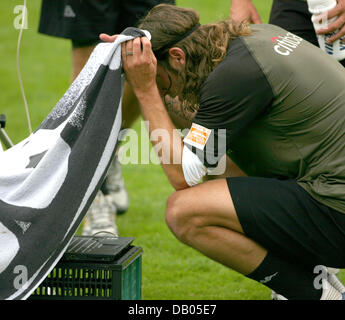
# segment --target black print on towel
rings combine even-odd
[[[77,229],[101,185],[113,156],[122,121],[120,104],[124,80],[121,65],[121,42],[140,36],[150,36],[140,30],[128,27],[115,43],[98,45],[81,73],[37,130],[25,140],[0,155],[0,299],[26,299],[44,279],[60,259]],[[27,279],[18,280],[18,267],[27,271]]]

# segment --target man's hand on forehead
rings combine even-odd
[[[126,78],[131,85],[133,90],[136,95],[144,95],[152,91],[150,90],[157,86],[156,81],[157,65],[157,61],[152,50],[151,41],[146,37],[139,37],[132,40],[122,43],[122,57],[123,67],[126,74]]]
[[[151,90],[155,86],[157,86],[156,81],[157,61],[153,52],[150,40],[146,37],[139,37],[122,43],[122,57],[123,67],[125,71],[127,81],[130,83],[133,90],[136,95],[141,94],[139,95],[145,94]],[[114,42],[119,35],[109,35],[103,33],[98,37],[105,42]]]

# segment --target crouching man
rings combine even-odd
[[[141,23],[140,28],[147,30],[152,34],[151,42],[144,37],[124,43],[122,49],[123,66],[129,83],[140,105],[144,119],[149,121],[149,130],[164,129],[168,134],[168,139],[152,142],[160,146],[159,155],[169,155],[169,159],[162,159],[162,166],[175,191],[167,200],[166,221],[171,230],[178,239],[212,259],[240,273],[265,285],[287,299],[345,299],[344,287],[332,270],[322,266],[345,268],[345,75],[341,65],[314,46],[281,28],[270,25],[253,25],[237,24],[228,20],[200,26],[198,14],[193,10],[166,5],[160,5],[153,8]],[[184,138],[177,134],[163,101],[166,96],[181,100],[181,114],[193,115],[190,131]],[[226,153],[231,158],[222,178],[199,183],[204,176],[213,172]],[[319,287],[315,280],[318,268],[324,272]],[[103,40],[110,41],[113,37],[102,35]]]

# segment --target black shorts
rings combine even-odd
[[[319,47],[318,42],[313,25],[311,19],[311,15],[308,9],[307,1],[295,0],[274,0],[271,11],[269,21],[270,24],[273,24],[285,29],[297,35],[315,45]],[[345,59],[339,62],[345,67]]]
[[[99,42],[99,33],[116,34],[121,33],[125,28],[137,26],[138,21],[146,15],[151,8],[158,4],[163,3],[175,4],[175,0],[75,0],[42,0],[41,13],[39,27],[39,32],[48,35],[64,38],[71,39],[74,47],[90,46]]]
[[[263,246],[268,251],[282,258],[313,268],[318,265],[325,265],[330,267],[345,268],[345,214],[336,211],[320,203],[313,198],[294,180],[283,180],[267,178],[247,177],[238,178],[228,178],[227,181],[231,196],[241,225],[246,236]]]

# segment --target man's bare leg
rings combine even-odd
[[[264,259],[267,253],[266,249],[244,235],[243,230],[238,219],[225,178],[206,182],[185,190],[178,191],[170,196],[167,203],[166,220],[168,225],[171,230],[179,240],[197,250],[212,259],[228,267],[245,275],[249,274],[255,270],[261,263]]]

